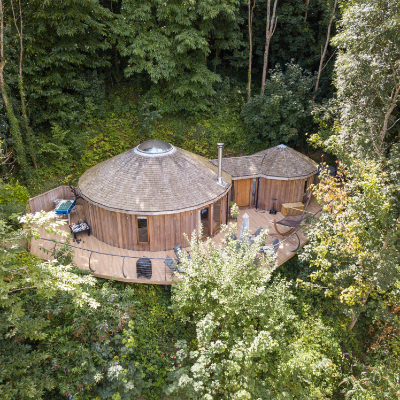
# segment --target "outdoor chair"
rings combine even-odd
[[[285,216],[282,220],[278,221],[277,222],[274,218],[274,227],[277,233],[282,236],[288,236],[292,234],[296,229],[300,223],[306,219],[306,210],[309,204],[311,197],[311,191],[308,197],[303,211],[301,215],[289,215]],[[283,226],[290,227],[289,231],[283,232],[279,231],[277,225],[281,225]]]
[[[254,237],[257,237],[261,232],[264,228],[260,227],[258,228],[257,229],[254,234]]]
[[[267,246],[263,246],[262,251],[263,249],[264,254],[268,254],[271,256],[273,256],[276,252],[279,247],[280,242],[279,239],[274,239],[272,243],[271,244]]]
[[[136,264],[137,276],[137,278],[143,277],[149,279],[151,279],[152,275],[152,265],[151,260],[147,257],[143,257],[139,258]]]
[[[181,259],[180,252],[183,252],[182,247],[180,242],[178,245],[173,248],[173,249],[178,261],[178,265],[179,264],[181,263]],[[187,252],[187,259],[190,260],[191,260],[190,254],[191,253]]]

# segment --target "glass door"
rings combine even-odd
[[[213,234],[220,229],[221,221],[222,201],[223,200],[220,200],[213,204]]]
[[[205,236],[210,236],[210,208],[209,206],[199,210],[199,215],[200,223],[202,227],[202,238],[207,237]]]

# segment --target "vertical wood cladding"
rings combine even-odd
[[[282,203],[286,203],[299,202],[305,200],[305,195],[304,191],[306,182],[305,179],[282,181],[284,180],[276,180],[260,178],[258,207],[263,209],[270,210],[273,206],[273,198],[276,198],[275,209],[280,212],[281,210]],[[307,190],[310,186],[314,181],[314,176],[307,179]]]
[[[183,235],[185,234],[190,238],[193,231],[197,231],[197,210],[188,211],[176,214],[154,215],[147,215],[148,223],[149,243],[138,243],[137,230],[137,217],[141,215],[126,214],[110,211],[89,203],[84,200],[83,205],[87,223],[91,226],[91,233],[98,239],[113,246],[132,250],[151,251],[160,251],[169,250],[181,242],[183,247],[187,247],[187,242]],[[226,224],[226,206],[227,196],[222,197],[222,212],[221,223]]]

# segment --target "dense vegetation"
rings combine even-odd
[[[400,3],[395,0],[204,0],[184,1],[128,0],[30,0],[0,0],[0,89],[1,93],[0,270],[0,397],[6,399],[161,399],[294,399],[391,399],[400,397],[399,333],[400,279]],[[227,259],[210,243],[191,242],[193,262],[186,266],[187,274],[171,289],[98,280],[73,267],[67,246],[56,254],[57,262],[46,263],[26,252],[24,244],[35,235],[34,225],[48,225],[52,215],[24,216],[29,197],[62,184],[75,184],[82,171],[149,138],[159,138],[207,157],[216,157],[216,142],[223,141],[229,155],[246,154],[284,142],[321,162],[321,156],[331,164],[338,160],[338,177],[325,177],[314,191],[325,206],[320,218],[307,225],[308,245],[295,258],[276,269],[253,263],[258,244],[236,251],[227,234],[225,245],[231,255]],[[268,257],[260,262],[270,266]]]

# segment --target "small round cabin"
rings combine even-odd
[[[219,169],[204,157],[191,153],[160,140],[150,140],[128,151],[96,165],[85,172],[79,179],[78,187],[83,200],[84,214],[94,236],[101,241],[117,247],[134,250],[162,251],[171,249],[178,244],[186,245],[184,234],[191,235],[193,231],[198,232],[201,225],[203,237],[215,235],[219,230],[221,225],[227,223],[228,202],[231,185],[231,176]]]
[[[232,176],[232,189],[230,199],[242,208],[249,208],[253,207],[268,210],[274,209],[281,212],[282,203],[292,203],[304,201],[310,192],[310,186],[315,180],[319,165],[308,157],[283,144],[282,144],[248,156],[226,158],[222,158],[222,169]],[[218,160],[211,160],[214,165],[218,165]]]

